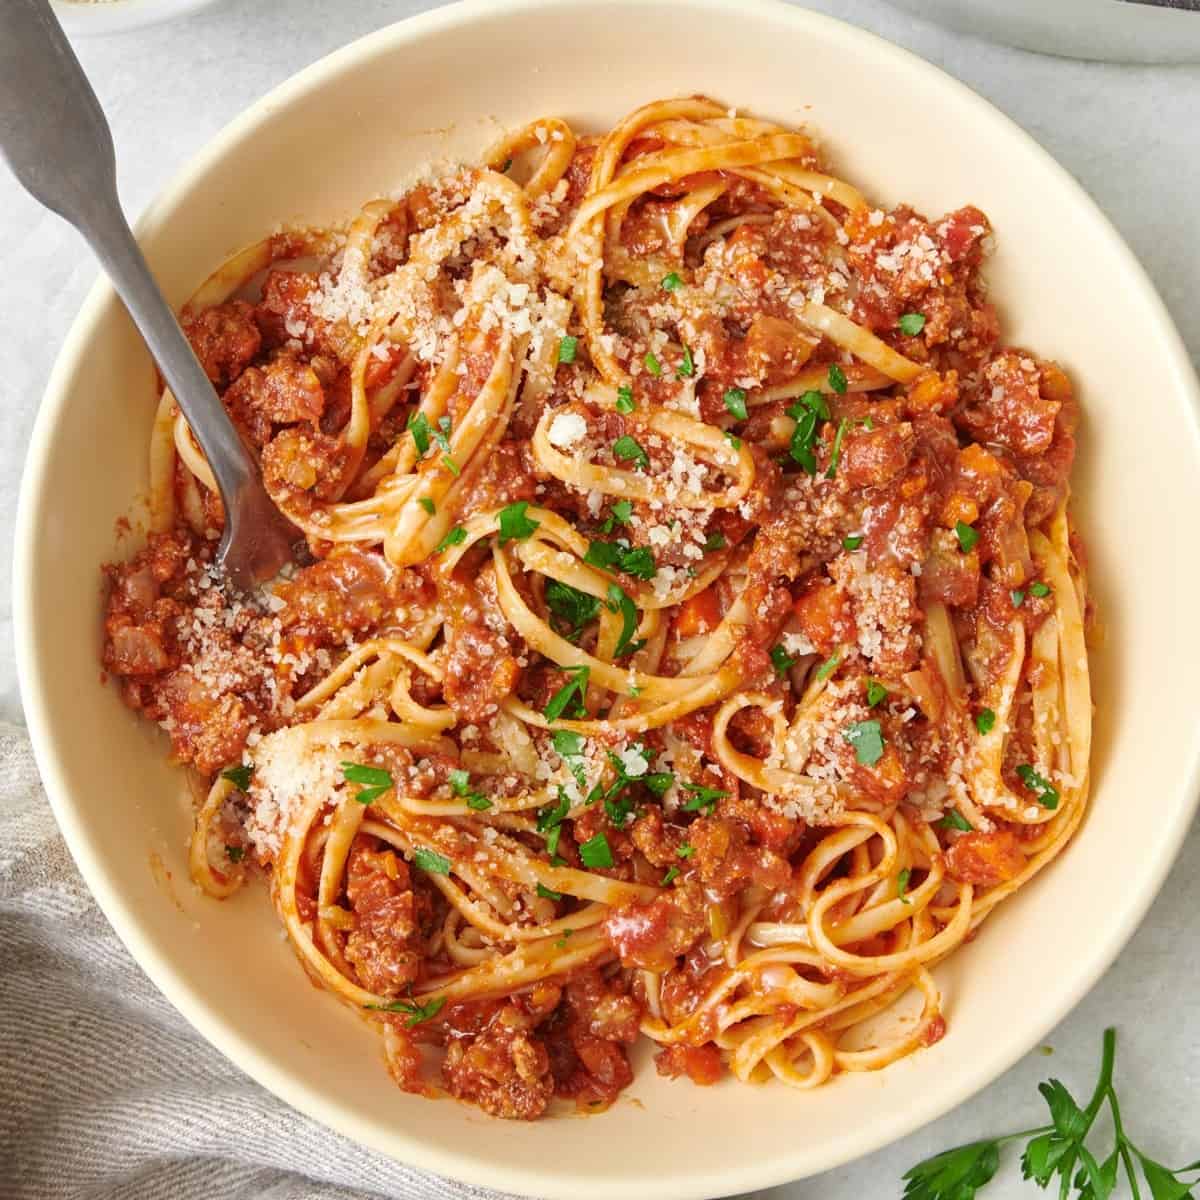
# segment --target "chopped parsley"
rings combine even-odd
[[[428,451],[430,444],[430,426],[424,413],[417,413],[409,417],[407,428],[411,435],[419,457],[423,457]]]
[[[719,532],[714,532],[708,536],[703,546],[704,553],[708,553],[722,549],[727,546],[727,541],[724,535]]]
[[[901,903],[907,905],[911,905],[911,901],[906,895],[908,886],[911,876],[911,869],[906,867],[899,872],[897,879],[897,896]]]
[[[676,866],[670,866],[662,878],[660,886],[667,886],[672,883],[674,879],[680,875],[680,869]]]
[[[784,677],[794,664],[796,660],[788,655],[782,644],[777,644],[771,649],[769,656],[776,674],[780,677]]]
[[[1035,597],[1043,598],[1051,594],[1051,588],[1043,582],[1039,581],[1032,583],[1029,587],[1029,593]]]
[[[526,516],[529,501],[518,501],[500,510],[498,515],[499,523],[499,544],[502,546],[510,541],[528,539],[539,526],[540,522]]]
[[[652,352],[648,351],[644,357],[644,364],[649,373],[656,378],[662,376],[662,368],[660,363],[656,356]]]
[[[920,334],[926,323],[926,317],[923,313],[910,312],[902,315],[898,321],[898,327],[903,334],[910,337]]]
[[[936,823],[941,827],[947,829],[952,829],[964,832],[971,832],[973,827],[955,807],[945,813],[941,820]]]
[[[449,437],[452,430],[452,423],[449,416],[444,416],[438,419],[436,428],[432,432],[433,440],[448,454],[451,448]]]
[[[876,707],[886,699],[889,694],[887,688],[876,680],[868,678],[866,692],[868,707]]]
[[[354,798],[359,804],[368,805],[388,790],[394,787],[394,781],[388,770],[347,761],[343,761],[340,765],[346,782],[364,785]]]
[[[975,715],[975,724],[979,733],[986,736],[994,727],[996,719],[996,715],[994,711],[989,708],[983,708]]]
[[[810,390],[803,393],[799,398],[799,404],[816,414],[820,419],[831,420],[831,414],[823,394],[817,390]]]
[[[1046,778],[1042,776],[1029,764],[1021,764],[1016,769],[1016,773],[1025,787],[1035,794],[1035,798],[1040,805],[1046,809],[1053,810],[1057,808],[1060,799],[1058,791]]]
[[[841,659],[841,652],[835,652],[817,668],[815,676],[818,681],[823,681],[829,677],[836,669],[840,663]]]
[[[540,897],[554,901],[558,901],[563,898],[563,894],[548,888],[540,883],[536,884],[536,894]]]
[[[443,538],[434,551],[435,554],[440,553],[452,546],[461,544],[465,541],[467,536],[465,528],[461,526],[454,526]]]
[[[593,837],[584,842],[579,848],[580,858],[584,865],[590,868],[605,869],[611,868],[614,864],[611,848],[604,833],[600,832]]]
[[[631,501],[627,500],[622,500],[614,503],[611,509],[611,518],[614,522],[627,525],[631,523],[633,507]]]
[[[868,720],[851,724],[843,733],[844,738],[853,746],[857,762],[865,766],[874,766],[884,754],[884,742],[880,722],[876,720]]]
[[[813,446],[816,434],[818,415],[812,408],[802,404],[797,404],[789,407],[785,413],[796,421],[789,445],[789,454],[792,459],[801,465],[808,474],[815,476],[817,467]]]
[[[578,342],[578,337],[566,335],[560,339],[557,354],[557,361],[561,364],[571,364],[575,362]]]
[[[683,353],[680,365],[676,371],[676,379],[692,378],[695,373],[695,366],[692,354],[690,349],[686,344],[683,348]]]
[[[548,579],[545,586],[544,597],[548,608],[560,629],[569,639],[574,640],[588,623],[596,617],[600,602],[598,598],[554,579]]]
[[[424,847],[415,847],[413,854],[413,861],[416,866],[428,873],[440,875],[449,875],[451,864],[447,858],[436,852]]]
[[[824,476],[828,479],[835,479],[840,459],[841,450],[845,432],[849,424],[847,418],[842,418],[839,422],[835,433],[830,464]]]
[[[228,860],[233,863],[240,863],[244,858],[245,848],[241,846],[225,844],[225,853]]]
[[[684,781],[680,786],[685,792],[690,793],[690,797],[683,806],[683,811],[702,811],[706,815],[710,815],[719,799],[728,798],[729,792]]]
[[[457,477],[461,474],[461,470],[455,460],[448,454],[443,454],[441,461],[444,466],[453,476]]]
[[[582,755],[586,741],[584,735],[573,731],[565,730],[558,730],[553,733],[552,742],[555,752],[563,758]]]
[[[632,599],[617,584],[610,584],[608,588],[608,599],[606,603],[610,611],[621,614],[622,620],[622,629],[613,654],[615,659],[630,653],[634,653],[645,644],[645,640],[633,641],[633,636],[637,628],[637,609]]]
[[[614,442],[612,448],[614,456],[621,461],[632,461],[635,466],[645,470],[649,465],[649,459],[643,447],[631,435],[623,435]]]
[[[434,501],[430,497],[424,496],[418,498],[418,503],[430,516],[435,515],[436,510]]]
[[[567,941],[573,934],[574,930],[570,928],[563,929],[562,935],[555,943],[555,948],[560,949],[565,948]]]
[[[848,386],[847,379],[843,370],[838,364],[831,364],[828,370],[828,383],[831,390],[837,394],[845,394]]]
[[[727,431],[724,436],[728,441],[730,445],[735,451],[739,451],[742,447],[742,441],[732,433]]]
[[[470,773],[464,769],[455,769],[450,772],[449,779],[451,788],[455,795],[464,798],[468,807],[477,811],[486,811],[492,807],[492,802],[480,792],[472,788],[470,784]]]
[[[653,579],[656,573],[656,567],[652,551],[646,547],[632,548],[620,541],[613,543],[592,540],[583,561],[587,564],[611,571],[620,571],[639,579],[648,580]]]
[[[689,858],[695,853],[695,848],[688,843],[684,843],[677,849],[676,853],[677,857],[685,859]]]
[[[746,392],[742,389],[735,386],[724,391],[723,400],[726,409],[738,420],[746,420],[748,415],[746,403]]]
[[[962,553],[969,553],[975,548],[979,539],[979,532],[970,525],[958,520],[954,528]]]
[[[446,1003],[445,996],[438,996],[423,1005],[411,1000],[400,1000],[378,1005],[373,1004],[364,1006],[368,1010],[403,1013],[410,1017],[405,1023],[405,1027],[410,1029],[421,1023],[427,1022],[437,1015]]]
[[[563,672],[570,677],[569,682],[557,691],[547,704],[542,714],[550,721],[559,720],[571,705],[570,715],[582,715],[584,711],[583,706],[583,698],[586,693],[591,669],[585,665],[562,667]]]
[[[855,551],[861,546],[864,540],[864,535],[850,535],[843,539],[842,546],[848,551]]]
[[[247,790],[251,781],[253,768],[251,764],[244,763],[221,771],[221,777],[233,784],[235,788],[243,792]]]
[[[556,831],[566,817],[570,809],[570,800],[564,790],[560,787],[557,794],[557,801],[538,810],[536,817],[536,828],[539,833],[547,834]],[[555,835],[553,849],[549,844],[550,840],[547,836],[547,847],[552,854],[557,846],[557,832]]]
[[[663,278],[660,285],[662,289],[669,292],[673,292],[682,286],[683,282],[681,276],[676,272],[672,271]]]
[[[1010,597],[1014,608],[1018,608],[1022,606],[1025,598],[1025,591],[1019,589],[1015,589],[1010,592]]]
[[[622,386],[617,388],[617,397],[615,405],[616,411],[626,415],[635,411],[636,405],[633,396],[632,388],[628,386]]]

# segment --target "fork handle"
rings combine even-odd
[[[121,210],[116,187],[115,156],[110,129],[94,92],[46,0],[0,0],[0,152],[29,194],[74,225],[91,246],[136,325],[197,438],[226,501],[261,487],[254,463],[149,270]]]

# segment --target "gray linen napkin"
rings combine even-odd
[[[27,737],[15,726],[0,724],[0,1196],[8,1200],[298,1200],[501,1200],[499,1193],[451,1183],[379,1157],[304,1118],[262,1089],[204,1041],[155,989],[126,951],[91,898],[70,857],[45,801]]]

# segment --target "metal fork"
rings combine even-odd
[[[205,454],[217,482],[225,512],[225,525],[215,561],[237,587],[248,588],[275,575],[288,559],[298,534],[268,498],[255,464],[153,278],[122,213],[116,189],[115,154],[109,125],[85,75],[46,0],[1,0],[0,5],[0,152],[22,185],[38,201],[70,222],[86,238],[134,321]]]

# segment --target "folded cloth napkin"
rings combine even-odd
[[[360,1200],[377,1197],[422,1200],[502,1200],[499,1193],[442,1180],[377,1156],[299,1115],[250,1080],[195,1033],[141,972],[100,913],[76,870],[45,801],[27,737],[21,729],[0,723],[0,1196],[12,1200]]]

